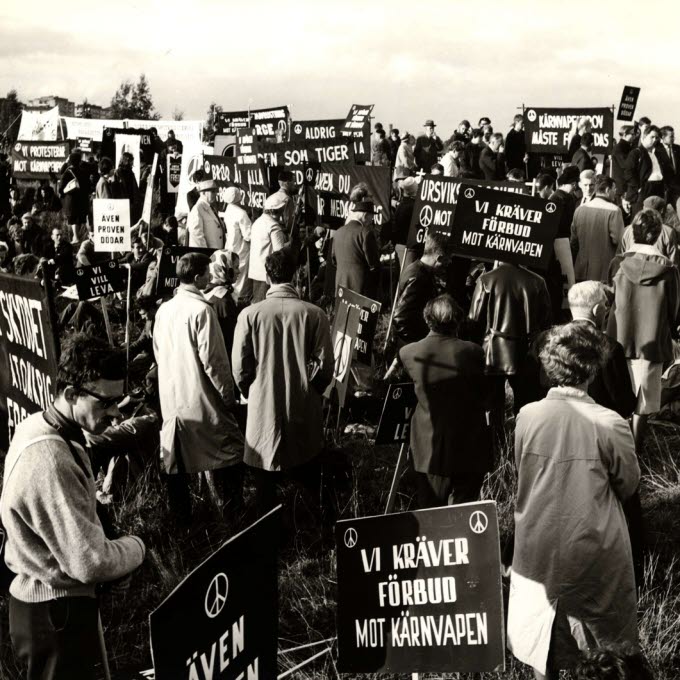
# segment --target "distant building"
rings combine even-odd
[[[25,108],[29,110],[46,110],[51,109],[57,106],[59,110],[59,114],[63,116],[74,116],[76,107],[75,103],[68,100],[68,99],[53,95],[49,96],[39,97],[28,101]]]
[[[110,108],[84,102],[75,106],[75,116],[80,118],[101,119],[105,119],[110,117]]]

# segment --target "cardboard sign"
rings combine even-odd
[[[131,250],[131,237],[130,204],[129,199],[95,199],[93,201],[93,211],[94,231],[93,240],[95,252],[127,252]]]
[[[0,273],[0,449],[6,450],[17,425],[32,413],[46,409],[53,400],[57,368],[57,358],[46,293],[38,280]]]
[[[151,645],[156,680],[175,680],[180,677],[189,680],[247,680],[251,678],[277,678],[278,606],[278,553],[280,510],[278,506],[245,530],[230,539],[183,580],[149,617]]]
[[[348,113],[343,126],[343,133],[352,133],[363,130],[364,126],[368,121],[370,127],[370,118],[374,105],[352,105]]]
[[[236,156],[248,155],[256,153],[257,148],[257,137],[254,133],[253,128],[243,128],[236,131]]]
[[[634,120],[634,116],[641,88],[632,86],[624,86],[618,110],[617,120],[632,122]]]
[[[441,233],[450,234],[453,221],[453,216],[462,185],[491,188],[495,190],[513,193],[530,194],[531,190],[522,182],[494,181],[454,178],[442,176],[424,175],[421,180],[415,202],[407,239],[407,247],[412,248],[424,243],[425,237],[430,229]]]
[[[270,192],[268,184],[266,168],[263,161],[253,155],[246,157],[230,157],[211,155],[205,155],[203,159],[203,167],[207,179],[214,179],[218,186],[217,206],[220,211],[226,208],[225,193],[227,188],[235,186],[242,190],[246,197],[242,205],[246,208],[250,208],[256,211],[261,211],[264,207],[264,202]],[[250,164],[243,162],[246,158],[250,160]]]
[[[380,445],[401,444],[410,442],[410,425],[417,401],[413,382],[389,385],[376,435],[375,444]]]
[[[48,179],[53,175],[59,175],[62,166],[68,159],[70,147],[69,142],[37,142],[26,141],[15,143],[11,151],[12,175],[18,179]]]
[[[358,309],[360,314],[360,319],[357,330],[357,334],[354,345],[355,355],[358,362],[368,366],[373,366],[372,357],[373,342],[381,308],[381,303],[359,294],[347,288],[339,286],[335,297],[343,304]]]
[[[337,626],[339,658],[338,671],[345,673],[462,673],[502,671],[504,667],[504,628],[501,583],[499,535],[495,501],[485,501],[434,509],[339,521],[336,526],[338,595]]]
[[[224,135],[235,135],[237,130],[241,128],[246,128],[250,127],[250,116],[248,110],[244,111],[222,112],[217,113],[217,119],[215,124],[217,133]]]
[[[481,187],[465,187],[460,193],[452,221],[451,246],[454,254],[473,259],[491,261],[498,260],[515,264],[546,269],[554,249],[553,244],[559,225],[562,206],[556,203],[536,197],[507,193]]]
[[[103,264],[96,266],[84,266],[76,269],[76,286],[79,300],[85,300],[96,299],[108,294],[126,291],[127,285],[128,271],[126,267],[122,266],[118,260],[111,260]]]
[[[297,141],[330,140],[345,136],[353,138],[355,158],[357,163],[367,162],[370,158],[370,122],[367,118],[363,130],[355,130],[351,132],[343,132],[345,119],[328,119],[323,120],[297,121],[291,125],[291,141]]]
[[[179,281],[176,271],[177,262],[179,258],[188,253],[193,252],[203,253],[210,257],[214,251],[213,249],[194,247],[170,246],[164,246],[161,251],[158,263],[156,285],[156,295],[159,297],[171,296],[175,288],[179,285]]]
[[[323,395],[329,399],[334,390],[337,394],[339,406],[344,407],[351,368],[361,315],[360,308],[343,303],[343,298],[346,289],[339,285],[337,289],[333,326],[331,330],[331,338],[333,345],[335,363],[333,377],[331,383]]]
[[[89,153],[93,152],[92,144],[93,142],[92,138],[86,137],[79,137],[77,140],[76,145],[82,152]]]
[[[525,111],[525,139],[527,151],[538,153],[559,154],[568,152],[570,132],[579,119],[585,116],[589,116],[593,123],[594,146],[593,153],[600,154],[610,154],[614,144],[613,124],[614,120],[613,111],[608,108],[551,108],[527,107]]]
[[[281,141],[288,139],[288,125],[290,114],[287,106],[255,110],[250,111],[251,117],[251,127],[253,128],[254,134],[260,137],[276,137]]]
[[[167,166],[167,170],[166,174],[167,178],[167,189],[168,193],[178,193],[179,183],[180,184],[182,156],[180,155],[167,155],[166,158]]]
[[[375,224],[379,226],[388,222],[391,214],[391,171],[389,167],[369,166],[359,166],[347,163],[339,164],[324,163],[307,168],[305,178],[313,189],[316,200],[311,201],[311,210],[306,212],[307,224],[316,226],[322,224],[334,229],[343,226],[346,222],[350,206],[349,194],[352,187],[361,182],[365,183],[376,207]]]

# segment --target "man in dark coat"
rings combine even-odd
[[[634,130],[633,126],[629,125],[623,125],[619,131],[620,138],[615,147],[612,156],[612,177],[616,183],[617,195],[619,199],[625,193],[625,169],[628,157],[633,148]]]
[[[424,123],[425,133],[417,138],[414,150],[416,164],[419,170],[429,173],[433,165],[438,162],[438,155],[443,149],[443,142],[439,136],[435,132],[436,125],[430,118]]]
[[[487,380],[484,374],[484,353],[478,345],[458,339],[456,332],[464,314],[451,296],[444,294],[430,301],[425,305],[424,315],[429,332],[426,338],[401,348],[400,357],[407,372],[414,382],[418,401],[411,424],[411,449],[418,493],[418,508],[426,508],[477,501],[484,477],[491,468],[493,459],[490,433],[485,414],[485,402],[487,395]]]
[[[591,155],[594,142],[594,135],[590,132],[586,132],[581,136],[580,147],[574,154],[572,158],[572,164],[577,166],[580,172],[587,170],[596,170],[596,161]]]
[[[470,177],[480,179],[484,179],[484,174],[480,167],[480,156],[482,151],[485,147],[482,142],[483,136],[481,129],[477,128],[472,130],[470,141],[466,143],[464,158],[464,168]]]
[[[115,172],[115,177],[119,185],[121,198],[127,198],[130,202],[130,218],[133,225],[140,219],[142,210],[141,199],[138,182],[133,170],[134,156],[129,152],[124,152],[121,156],[117,170]]]
[[[667,199],[673,208],[677,210],[677,203],[680,198],[680,145],[675,144],[674,129],[670,126],[665,126],[660,129],[661,141],[657,147],[657,153],[659,158],[665,166],[667,170]]]
[[[506,164],[508,170],[517,169],[525,171],[526,146],[524,128],[524,118],[522,114],[518,114],[514,116],[513,127],[507,134],[505,139],[504,150]]]
[[[628,157],[624,175],[626,184],[625,196],[622,202],[624,209],[633,216],[639,212],[643,206],[644,199],[653,195],[666,198],[666,189],[670,179],[670,174],[665,158],[660,152],[657,156],[657,147],[660,137],[660,132],[658,126],[650,125],[642,133],[640,145],[632,150]]]
[[[53,227],[51,234],[51,243],[46,247],[45,256],[53,269],[54,279],[58,285],[69,286],[75,282],[75,259],[72,244],[67,241],[62,231],[59,227]]]
[[[374,205],[369,199],[353,203],[346,224],[335,232],[332,248],[332,261],[336,269],[335,288],[340,285],[372,299],[376,299],[377,293],[380,259],[378,245],[373,227]]]
[[[418,260],[410,264],[402,273],[399,286],[400,290],[393,317],[394,334],[397,350],[409,343],[416,342],[427,336],[428,328],[423,317],[423,310],[428,302],[444,291],[445,273],[451,260],[447,236],[433,232],[426,236],[423,256]]]
[[[499,133],[493,133],[490,138],[488,145],[482,149],[479,160],[479,164],[485,180],[492,181],[505,180],[507,172],[504,156],[499,150],[503,142],[503,136]]]

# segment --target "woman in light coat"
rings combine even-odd
[[[572,668],[578,660],[579,650],[623,643],[638,647],[636,594],[631,546],[622,504],[638,487],[640,472],[629,424],[616,413],[596,404],[587,394],[587,387],[599,369],[603,351],[598,333],[584,324],[569,324],[551,329],[540,356],[544,369],[554,386],[545,399],[525,406],[518,415],[515,436],[515,453],[519,479],[515,521],[515,550],[512,568],[508,614],[508,647],[519,660],[533,667],[537,680],[557,680],[560,669]]]
[[[410,171],[415,170],[416,165],[412,141],[413,139],[407,131],[402,139],[396,155],[395,164],[395,177],[396,175],[396,171],[400,168],[405,168]]]

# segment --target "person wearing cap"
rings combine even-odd
[[[252,224],[248,271],[248,275],[252,283],[252,303],[260,302],[265,299],[269,287],[265,267],[265,261],[270,254],[282,249],[286,243],[286,238],[281,222],[287,203],[285,198],[280,191],[271,195],[265,200],[263,214]]]
[[[414,170],[416,166],[414,153],[412,143],[412,136],[407,132],[405,132],[401,139],[401,142],[397,151],[395,162],[395,180],[397,179],[396,174],[399,172],[408,171],[408,175]]]
[[[332,248],[332,262],[336,268],[335,289],[340,285],[369,298],[376,299],[377,294],[380,257],[376,236],[372,227],[374,216],[374,203],[370,200],[365,199],[351,203],[347,223],[335,232]]]
[[[225,249],[238,257],[238,271],[233,286],[233,297],[235,302],[248,297],[251,291],[251,284],[248,275],[252,223],[246,212],[241,205],[244,199],[244,192],[237,187],[228,187],[225,193],[226,208],[222,214],[226,229],[226,240]]]
[[[425,133],[419,137],[416,141],[414,152],[415,161],[419,170],[429,173],[432,167],[438,160],[438,155],[443,149],[443,142],[439,136],[435,132],[436,125],[433,120],[429,119],[424,123]]]
[[[625,179],[624,175],[627,159],[633,148],[634,132],[634,127],[631,125],[623,125],[619,132],[620,139],[615,145],[611,160],[612,176],[616,184],[616,188],[617,198],[619,202],[625,191]]]
[[[448,151],[443,155],[441,163],[444,169],[444,175],[451,177],[460,177],[465,169],[463,164],[465,147],[462,141],[453,141],[450,146]]]
[[[189,247],[197,247],[217,249],[222,249],[225,244],[224,227],[215,209],[215,205],[217,193],[217,183],[213,180],[203,180],[196,187],[201,196],[190,211],[187,222],[187,228],[189,236]]]

